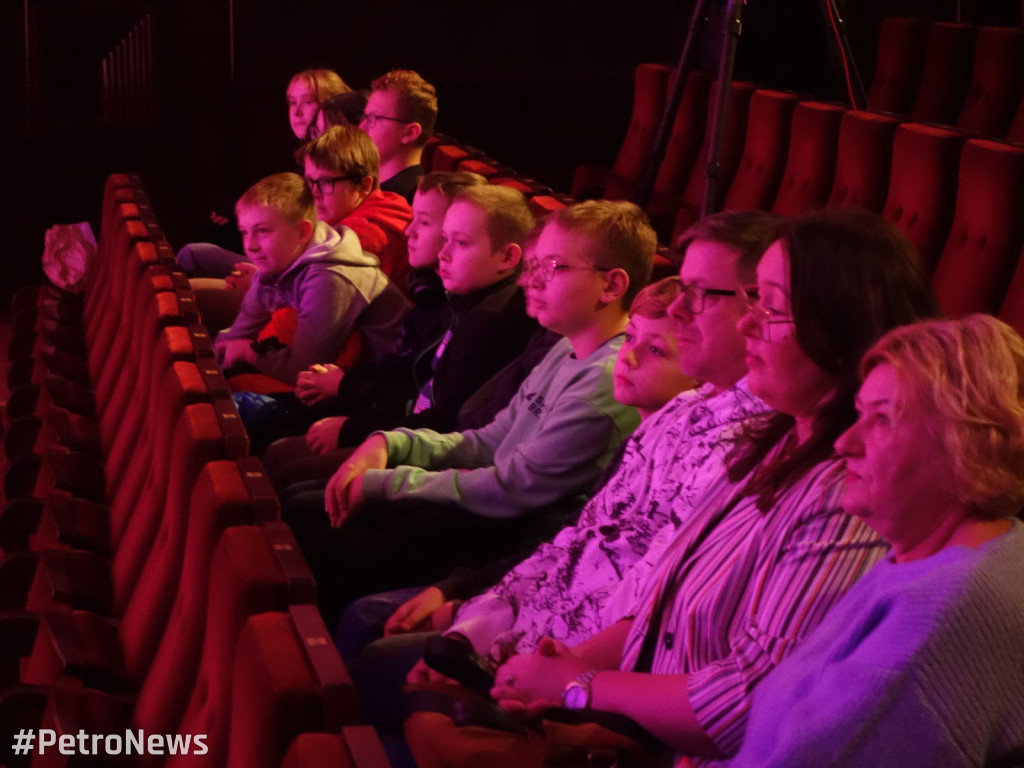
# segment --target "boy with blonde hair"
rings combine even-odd
[[[245,253],[257,269],[234,323],[219,334],[215,346],[219,364],[227,371],[250,368],[292,386],[299,372],[318,361],[337,359],[350,332],[358,329],[366,349],[393,349],[405,301],[379,268],[376,258],[363,253],[355,234],[346,229],[342,234],[317,221],[313,197],[301,176],[284,172],[264,178],[245,192],[235,207]],[[276,311],[292,307],[298,319],[287,345],[264,338],[255,344]]]
[[[640,422],[636,410],[618,404],[613,395],[612,368],[628,319],[629,302],[650,276],[657,239],[641,209],[628,202],[589,201],[555,213],[541,232],[536,248],[537,262],[529,277],[528,299],[541,325],[564,335],[518,389],[510,404],[482,429],[450,434],[404,429],[372,435],[333,476],[326,490],[326,508],[337,530],[321,532],[300,541],[321,588],[321,607],[330,622],[352,599],[371,592],[435,581],[457,565],[476,566],[516,549],[522,540],[556,530],[568,512],[577,510],[621,442]]]

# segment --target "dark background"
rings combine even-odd
[[[6,0],[0,9],[4,110],[1,138],[8,151],[4,222],[0,236],[0,301],[3,307],[16,287],[38,277],[44,230],[53,223],[96,221],[104,178],[115,170],[141,173],[160,223],[174,247],[197,237],[213,204],[234,196],[265,173],[289,169],[293,140],[286,119],[284,89],[293,72],[312,67],[333,67],[352,87],[366,87],[375,76],[393,68],[414,68],[438,87],[440,107],[439,129],[562,191],[567,190],[577,163],[611,164],[629,119],[634,67],[645,60],[675,65],[690,22],[693,1],[520,0],[504,4],[451,0],[429,3],[406,0],[149,0]],[[818,0],[748,0],[736,77],[829,99],[844,98],[833,45]],[[153,34],[152,109],[126,122],[104,116],[101,61],[145,17]],[[956,21],[957,0],[849,0],[841,3],[855,57],[866,86],[872,75],[878,26],[884,16],[914,15]],[[981,24],[1020,24],[1019,0],[960,0],[961,20]],[[702,59],[713,67],[717,35],[700,36]],[[712,17],[723,12],[721,0],[709,4]]]

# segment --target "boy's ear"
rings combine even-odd
[[[520,264],[522,257],[522,249],[520,245],[515,243],[509,243],[499,249],[500,259],[500,267],[501,271],[514,270]]]
[[[615,268],[605,272],[605,291],[601,299],[606,303],[610,304],[617,300],[621,300],[629,288],[630,280],[628,274],[622,268]]]
[[[359,186],[359,190],[362,195],[368,196],[372,193],[374,186],[374,179],[372,175],[367,175],[361,178]]]
[[[315,226],[315,222],[309,219],[304,218],[299,221],[298,225],[300,236],[302,240],[307,240],[312,236]]]
[[[423,128],[421,124],[417,122],[408,123],[402,137],[402,143],[407,144],[413,143],[420,138],[423,132]]]

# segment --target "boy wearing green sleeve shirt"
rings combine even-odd
[[[399,430],[371,435],[343,464],[328,483],[324,504],[335,530],[316,533],[300,542],[320,587],[321,605],[329,622],[352,600],[367,593],[430,582],[459,565],[478,565],[504,554],[532,537],[540,541],[563,525],[567,512],[577,512],[618,447],[640,421],[636,409],[615,402],[611,375],[632,299],[650,277],[656,238],[642,211],[628,202],[588,201],[553,213],[539,237],[534,259],[525,266],[528,310],[543,326],[564,336],[526,379],[511,402],[487,427],[443,435],[429,430]]]

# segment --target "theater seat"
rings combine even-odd
[[[834,182],[825,207],[861,208],[878,213],[882,211],[888,187],[894,135],[899,122],[896,118],[870,112],[852,110],[844,114],[840,123]]]
[[[977,28],[969,25],[940,22],[934,22],[929,25],[927,42],[921,79],[909,112],[910,117],[917,121],[953,125],[959,116],[968,90],[974,51],[974,42]]]
[[[748,118],[748,124],[742,156],[738,167],[723,203],[723,210],[768,209],[776,195],[785,165],[794,110],[799,102],[799,97],[795,94],[773,90],[759,89],[752,94]]]
[[[903,123],[895,131],[889,187],[882,213],[883,217],[896,225],[917,249],[929,273],[933,272],[943,249],[952,218],[956,197],[956,188],[960,154],[964,139],[958,132],[914,123]]]
[[[1019,334],[1024,335],[1024,249],[1022,249],[1015,272],[1010,284],[999,313],[999,318],[1013,327]]]
[[[956,124],[958,130],[981,137],[1002,138],[1009,130],[1018,104],[1024,91],[1024,29],[1017,27],[980,27],[977,32],[971,82]]]
[[[384,751],[376,731],[370,726],[349,726],[342,729],[342,734],[324,733],[303,733],[296,737],[289,748],[281,768],[388,768],[390,764]]]
[[[847,109],[838,105],[819,102],[806,101],[798,104],[793,113],[792,126],[785,168],[771,210],[785,216],[793,216],[824,205],[832,185],[834,175],[840,122]]]
[[[577,199],[602,198],[606,196],[606,187],[610,176],[614,175],[631,182],[634,186],[639,183],[652,144],[656,136],[665,107],[670,78],[673,70],[666,66],[653,63],[642,63],[637,66],[634,77],[633,105],[629,124],[612,169],[591,165],[580,165],[576,169],[569,195]]]
[[[987,140],[971,140],[966,142],[961,156],[956,208],[951,229],[934,275],[934,286],[942,309],[949,315],[955,317],[974,312],[998,313],[1005,296],[1024,240],[1024,219],[1021,215],[1021,202],[1024,198],[1024,148]]]
[[[227,766],[231,768],[279,768],[289,746],[299,733],[310,731],[336,731],[353,722],[355,715],[354,687],[316,608],[306,605],[292,607],[288,613],[265,613],[252,616],[243,627],[234,656],[230,733]]]
[[[928,21],[922,18],[910,18],[890,17],[883,20],[880,26],[875,70],[868,92],[868,108],[875,112],[892,112],[903,114],[908,112],[921,76],[927,39]]]

